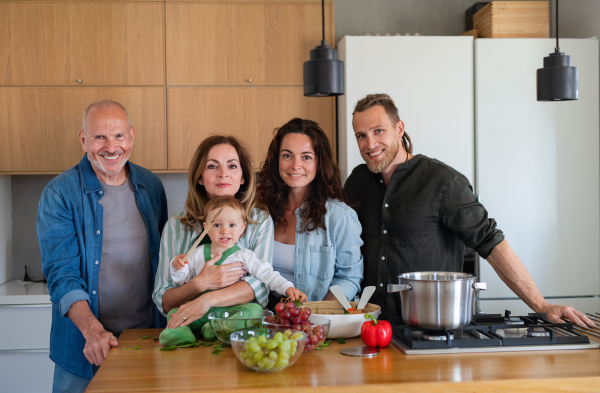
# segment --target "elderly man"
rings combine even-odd
[[[168,217],[166,195],[161,181],[150,171],[128,162],[135,135],[126,109],[119,103],[112,101],[100,101],[90,105],[84,112],[82,129],[79,133],[79,139],[85,153],[79,164],[57,176],[45,187],[39,205],[37,220],[37,230],[42,258],[42,265],[53,305],[50,350],[50,357],[55,363],[53,392],[83,392],[111,348],[118,345],[117,338],[124,329],[159,327],[161,315],[154,308],[151,296],[158,259],[161,231]]]
[[[392,99],[387,94],[373,94],[357,102],[353,115],[353,127],[360,152],[366,163],[355,168],[345,184],[345,191],[349,199],[356,204],[355,209],[363,228],[363,252],[365,267],[363,286],[376,285],[377,289],[373,298],[374,303],[382,305],[385,318],[400,316],[400,303],[398,294],[386,294],[386,284],[396,283],[396,277],[402,273],[418,271],[462,271],[464,244],[474,249],[489,262],[504,282],[530,307],[537,312],[546,314],[550,320],[557,322],[566,317],[578,324],[594,324],[586,316],[569,306],[551,305],[543,298],[528,271],[509,245],[493,219],[488,218],[487,211],[477,200],[467,179],[455,170],[441,162],[422,155],[412,155],[412,145]]]

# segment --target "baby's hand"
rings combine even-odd
[[[289,298],[292,300],[300,299],[303,303],[307,301],[307,297],[304,293],[297,289],[293,287],[289,287],[286,292]]]
[[[173,267],[179,271],[180,270],[184,267],[185,264],[188,264],[188,262],[186,259],[184,263],[184,260],[186,256],[185,254],[181,254],[177,256],[176,256],[173,261]]]

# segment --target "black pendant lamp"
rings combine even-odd
[[[544,58],[544,68],[537,69],[537,101],[555,101],[578,100],[578,68],[571,66],[571,57],[560,51],[559,45],[558,14],[558,0],[556,0],[556,45],[555,52]]]
[[[337,59],[337,50],[326,44],[325,36],[325,23],[324,0],[322,0],[322,22],[323,38],[320,45],[310,51],[310,61],[304,62],[304,95],[310,97],[324,97],[342,95],[344,94],[344,66],[343,62]]]

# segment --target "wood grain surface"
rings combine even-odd
[[[215,134],[232,135],[242,141],[254,159],[254,168],[258,171],[273,137],[273,130],[295,117],[310,119],[318,123],[328,137],[335,153],[335,97],[317,98],[303,97],[303,86],[251,86],[247,87],[225,86],[205,86],[203,87],[167,87],[168,157],[168,169],[173,170],[186,170],[198,146],[207,136]]]
[[[310,50],[321,43],[322,34],[321,4],[309,2],[249,3],[250,4],[223,2],[166,3],[166,55],[167,85],[239,85],[243,86],[266,85],[303,85],[303,63],[310,59]],[[326,39],[329,45],[334,46],[334,30],[333,3],[327,0],[325,7],[326,23]]]
[[[294,365],[280,372],[268,374],[255,372],[242,365],[228,346],[219,356],[211,354],[212,348],[197,347],[166,352],[156,350],[160,345],[151,340],[160,334],[160,329],[125,330],[120,338],[118,347],[113,349],[85,392],[179,392],[230,391],[242,389],[246,392],[284,391],[289,392],[345,392],[389,392],[401,390],[405,392],[550,392],[597,392],[600,388],[600,350],[578,350],[436,355],[404,355],[392,346],[382,349],[380,355],[369,359],[343,356],[339,351],[345,347],[364,346],[359,338],[350,339],[344,344],[333,343],[322,350],[303,355]],[[141,344],[141,350],[123,350],[122,347],[135,347]],[[144,335],[150,335],[150,340],[138,341]]]
[[[33,2],[0,2],[0,85],[7,85],[165,85],[164,61],[165,55],[164,26],[164,6],[159,3]]]
[[[84,154],[77,134],[82,126],[82,116],[86,107],[97,100],[110,99],[122,103],[127,109],[136,133],[130,161],[149,169],[167,169],[165,94],[165,87],[0,87],[0,138],[8,142],[0,145],[0,173],[5,174],[13,172],[28,171],[44,173],[62,172],[79,163]]]

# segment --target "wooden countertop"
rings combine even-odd
[[[259,373],[245,367],[238,361],[229,346],[219,355],[213,355],[211,347],[181,348],[171,352],[154,350],[162,346],[151,339],[159,335],[160,329],[125,330],[119,340],[119,347],[114,347],[85,392],[194,392],[243,390],[247,392],[304,392],[308,389],[318,392],[392,392],[400,389],[404,392],[496,392],[505,391],[529,393],[554,391],[571,392],[600,392],[600,349],[514,352],[496,353],[471,353],[435,355],[405,355],[392,346],[381,350],[380,355],[372,358],[355,358],[342,355],[338,352],[345,347],[364,346],[360,338],[348,339],[344,345],[334,342],[322,350],[302,355],[296,364],[283,371],[274,373]],[[135,347],[141,344],[141,350],[123,350],[122,347]],[[138,341],[142,336],[150,335],[150,340]]]

